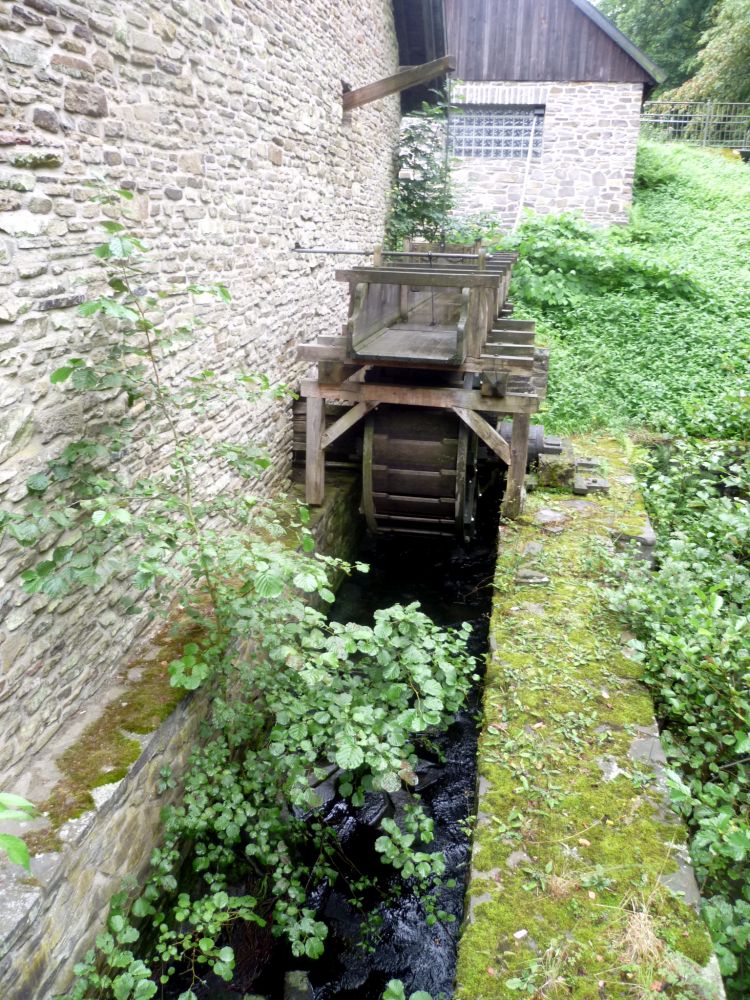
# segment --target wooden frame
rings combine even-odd
[[[460,422],[459,441],[472,431],[509,469],[501,510],[504,517],[518,517],[523,507],[530,415],[538,410],[544,392],[545,366],[538,360],[544,353],[534,347],[534,322],[507,319],[512,308],[505,300],[513,259],[487,257],[483,252],[462,255],[461,261],[450,260],[452,255],[406,251],[402,256],[376,249],[373,266],[336,270],[336,278],[350,285],[350,313],[342,335],[320,337],[317,342],[299,345],[298,357],[318,364],[318,377],[302,380],[300,394],[307,399],[306,498],[311,505],[322,504],[325,486],[325,449],[380,404],[453,411]],[[409,369],[445,372],[449,376],[432,385],[417,384],[418,378],[407,381]],[[513,416],[510,446],[489,420],[492,414]],[[326,430],[325,401],[353,404]],[[431,322],[424,328],[425,301],[430,303]],[[401,380],[389,381],[393,368],[402,370]],[[455,328],[455,351],[447,340]],[[444,337],[441,346],[435,347],[435,335]],[[372,433],[372,422],[366,423],[366,433]],[[440,291],[433,303],[433,289]],[[368,524],[376,517],[370,510]]]

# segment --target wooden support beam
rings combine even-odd
[[[523,510],[524,498],[524,482],[527,461],[530,420],[528,414],[517,414],[513,417],[511,440],[510,461],[505,492],[501,507],[502,516],[511,519],[519,517]]]
[[[446,56],[427,63],[405,69],[393,75],[366,86],[343,93],[343,109],[347,111],[401,91],[410,87],[420,85],[455,69],[455,59],[451,56]]]
[[[519,413],[529,414],[538,411],[540,401],[536,393],[511,393],[501,398],[483,397],[480,391],[449,387],[408,386],[372,383],[354,383],[350,381],[333,384],[321,383],[313,379],[304,379],[301,383],[300,394],[304,397],[336,400],[344,402],[370,402],[452,409],[456,406],[473,410],[514,414]]]
[[[448,288],[477,287],[493,288],[498,285],[500,274],[486,271],[468,270],[461,272],[446,270],[431,270],[384,268],[353,268],[336,270],[335,275],[336,280],[353,284],[363,283],[392,284],[403,284],[419,287],[444,287]]]
[[[500,349],[501,345],[488,344],[485,349],[486,353],[478,359],[468,358],[460,364],[451,364],[449,370],[459,372],[502,372],[508,374],[526,374],[534,369],[533,344],[527,357],[503,353]],[[303,343],[297,347],[297,357],[302,360],[321,363],[336,362],[347,363],[361,367],[361,361],[354,361],[347,352],[347,340],[343,337],[322,338],[317,342]],[[409,360],[409,367],[414,369],[437,370],[445,370],[446,364],[425,359]],[[401,360],[377,359],[377,366],[403,368],[405,363]],[[321,373],[321,381],[326,384],[334,381]]]
[[[323,398],[308,397],[307,401],[306,422],[306,439],[305,484],[306,502],[310,505],[319,506],[323,503],[325,488],[325,456],[322,446],[322,437],[325,421],[324,409],[325,405]]]
[[[511,452],[507,443],[503,438],[481,415],[474,411],[454,406],[454,411],[464,423],[472,429],[477,435],[506,465],[510,465],[511,457]]]
[[[374,408],[376,404],[371,402],[361,402],[356,404],[330,426],[323,434],[321,440],[321,447],[325,449],[344,433],[352,427],[369,412]]]
[[[297,346],[297,356],[299,359],[312,361],[347,361],[347,339],[344,337],[338,337],[328,339],[332,340],[336,339],[337,344],[325,343],[304,343]]]

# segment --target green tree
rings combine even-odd
[[[712,99],[743,102],[750,101],[750,0],[720,0],[714,9],[713,25],[701,36],[697,71],[680,89],[677,96],[686,99]]]
[[[628,0],[601,0],[600,8],[627,36],[656,62],[667,74],[662,90],[678,87],[693,74],[702,37],[711,24],[711,14],[718,0]]]
[[[396,158],[396,183],[392,191],[390,211],[386,234],[386,242],[389,247],[400,248],[406,240],[415,238],[435,242],[443,236],[446,219],[453,206],[449,163],[446,154],[446,116],[448,104],[442,96],[437,106],[423,104],[422,111],[406,118],[402,124],[399,149]]]

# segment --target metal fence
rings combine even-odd
[[[750,150],[750,103],[658,101],[645,102],[641,119],[641,130],[644,138],[683,142],[695,145]]]

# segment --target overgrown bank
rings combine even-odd
[[[639,153],[635,206],[631,226],[598,234],[572,218],[528,220],[515,239],[523,256],[514,273],[519,314],[535,317],[553,348],[546,426],[564,432],[624,431],[654,445],[640,468],[647,505],[658,534],[655,572],[633,563],[615,602],[631,623],[660,718],[670,763],[681,775],[673,781],[673,797],[692,829],[691,850],[705,901],[704,907],[731,995],[740,999],[750,991],[750,738],[750,457],[750,397],[747,393],[750,364],[750,172],[740,163],[709,152],[647,145]]]
[[[582,500],[550,489],[531,493],[523,520],[504,526],[496,574],[484,703],[484,723],[478,758],[480,787],[467,927],[460,945],[456,997],[462,1000],[509,1000],[512,996],[627,999],[660,994],[673,1000],[719,1000],[710,965],[711,941],[697,914],[675,893],[695,890],[682,862],[686,830],[664,806],[652,702],[642,683],[642,666],[632,659],[619,617],[610,610],[600,584],[603,565],[600,556],[614,535],[638,535],[646,518],[630,465],[619,442],[600,440],[591,454],[608,465],[611,493]]]

